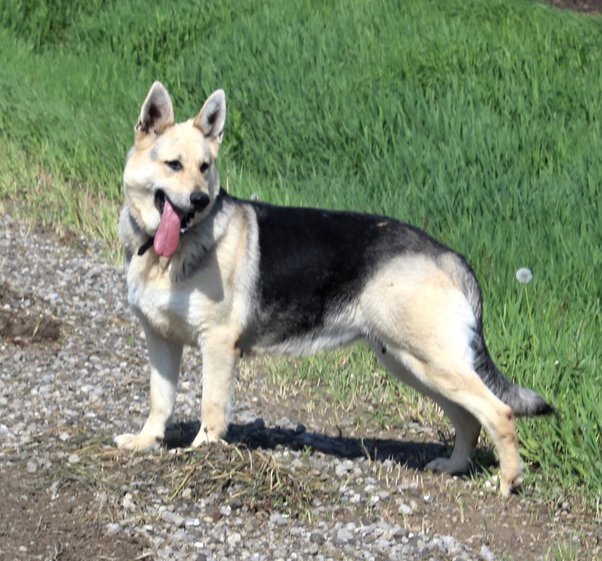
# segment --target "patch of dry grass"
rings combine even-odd
[[[66,447],[62,463],[55,473],[60,485],[73,480],[95,488],[114,491],[126,489],[134,483],[139,492],[149,491],[149,498],[155,495],[158,489],[166,489],[170,503],[182,500],[194,502],[204,498],[217,505],[229,505],[233,510],[245,507],[252,512],[281,512],[293,517],[306,517],[314,500],[335,501],[335,491],[325,475],[315,472],[305,463],[294,470],[277,459],[272,452],[261,450],[252,450],[237,446],[212,444],[196,450],[185,449],[147,453],[135,453],[120,451],[104,438],[84,438],[75,447],[72,439]]]

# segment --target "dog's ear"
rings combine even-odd
[[[210,95],[203,105],[200,111],[194,120],[194,126],[200,129],[207,139],[217,141],[218,144],[222,142],[226,115],[226,102],[225,93],[221,88]]]
[[[142,106],[139,118],[135,128],[136,133],[146,135],[153,133],[158,134],[162,133],[168,126],[173,125],[175,121],[172,102],[167,90],[160,82],[155,81],[151,87]]]

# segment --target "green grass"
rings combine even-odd
[[[153,79],[161,79],[171,91],[179,120],[192,116],[210,91],[222,86],[228,94],[228,124],[221,162],[222,178],[238,196],[258,193],[263,200],[286,204],[319,205],[387,213],[420,226],[469,257],[481,280],[485,296],[485,323],[490,347],[499,364],[514,379],[543,393],[557,406],[560,418],[520,423],[523,450],[551,490],[581,490],[590,497],[602,495],[602,382],[600,349],[602,277],[602,125],[602,19],[561,12],[527,0],[372,1],[228,1],[205,3],[202,10],[194,2],[90,1],[32,2],[0,0],[0,154],[0,206],[57,229],[71,228],[116,246],[116,212],[121,199],[121,172],[140,105]],[[342,401],[370,385],[369,373],[375,368],[367,352],[350,351],[344,369],[322,357],[300,363],[307,376],[332,379]],[[525,287],[514,281],[515,270],[523,265],[533,269],[534,281]],[[288,376],[285,362],[279,375]]]

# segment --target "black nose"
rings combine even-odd
[[[210,199],[209,195],[203,192],[197,191],[193,191],[190,196],[190,201],[195,210],[196,211],[200,211],[204,209],[209,203]]]

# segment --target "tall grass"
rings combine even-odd
[[[161,79],[172,92],[178,118],[190,117],[214,88],[225,87],[228,97],[228,124],[221,163],[222,179],[241,197],[257,192],[262,199],[278,203],[349,208],[389,214],[421,226],[469,257],[484,286],[486,331],[494,356],[513,379],[542,391],[558,408],[559,420],[525,422],[520,429],[525,454],[555,486],[566,489],[584,485],[599,495],[602,491],[602,382],[600,349],[602,277],[601,154],[602,20],[554,10],[527,0],[428,0],[250,1],[194,2],[92,1],[29,2],[0,0],[0,152],[0,195],[5,209],[25,204],[28,213],[54,227],[71,227],[115,244],[115,213],[121,197],[121,172],[140,105],[153,79]],[[371,369],[366,353],[353,353],[349,368],[360,373]],[[513,279],[519,266],[530,266],[534,281],[525,288]]]

